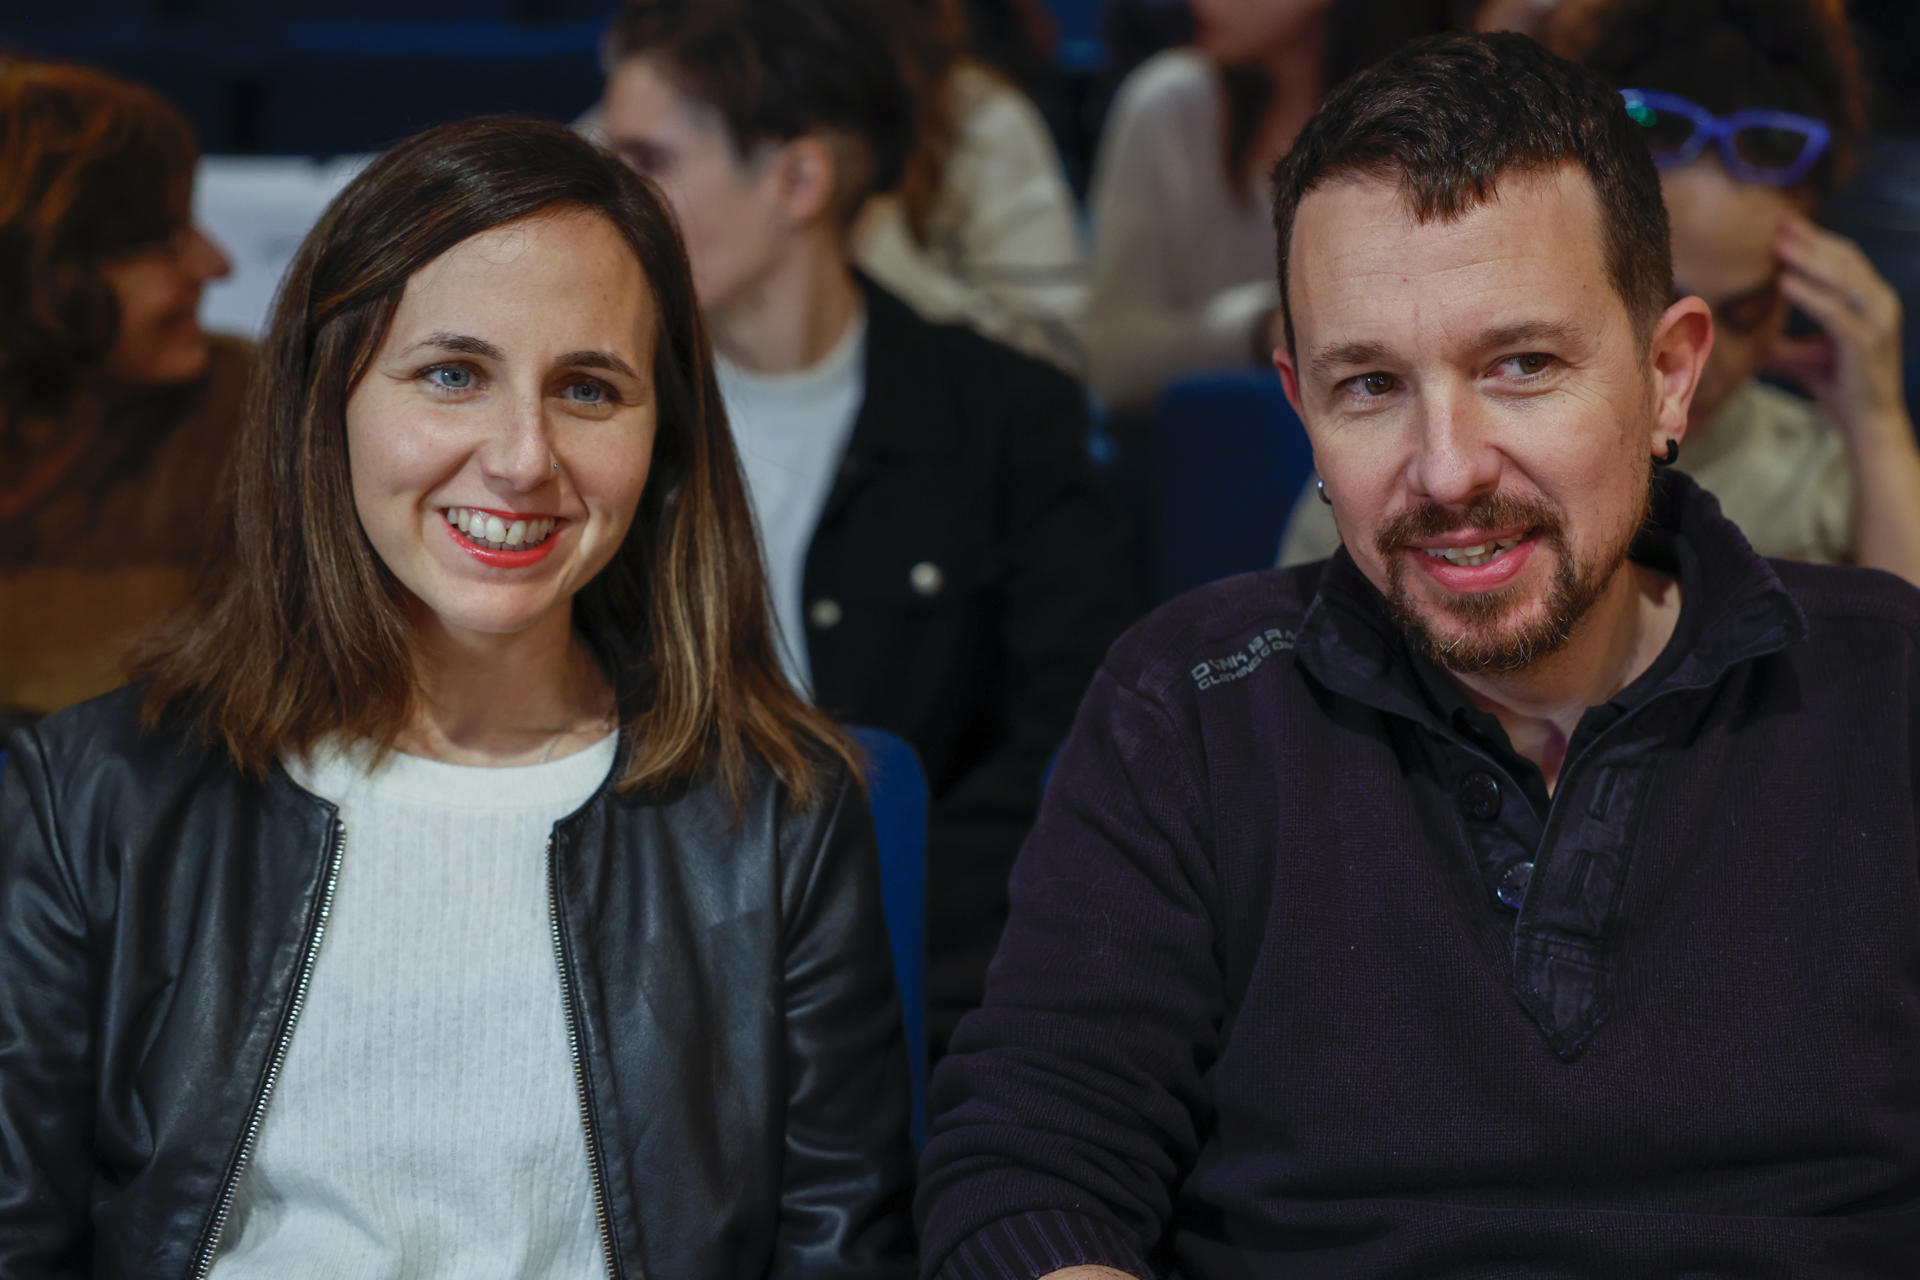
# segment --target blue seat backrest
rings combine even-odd
[[[1072,70],[1091,71],[1098,69],[1104,56],[1102,40],[1105,0],[1047,0],[1046,7],[1053,20],[1058,40],[1057,57],[1062,67]]]
[[[1272,566],[1289,509],[1312,471],[1311,449],[1301,423],[1287,403],[1276,374],[1269,369],[1201,374],[1183,379],[1163,391],[1156,408],[1150,451],[1153,492],[1153,562],[1156,596],[1160,601],[1223,576]]]
[[[884,910],[889,931],[911,1065],[913,1095],[912,1128],[916,1149],[924,1139],[927,1062],[924,985],[924,923],[929,792],[922,767],[912,746],[894,733],[857,725],[848,730],[869,758],[868,785],[879,851]]]

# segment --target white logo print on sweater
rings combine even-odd
[[[1296,636],[1292,630],[1268,629],[1256,636],[1243,648],[1223,657],[1209,659],[1192,667],[1189,674],[1202,690],[1241,679],[1251,674],[1273,653],[1294,649]]]

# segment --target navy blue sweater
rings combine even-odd
[[[1920,1274],[1920,850],[1915,838],[1920,594],[1882,573],[1763,562],[1690,481],[1666,477],[1659,521],[1634,553],[1681,576],[1684,622],[1648,676],[1586,715],[1549,803],[1500,735],[1439,695],[1348,558],[1218,583],[1162,609],[1117,644],[1089,693],[1013,878],[1011,919],[981,1009],[963,1022],[935,1078],[919,1202],[925,1275],[1030,1279],[1071,1263],[1104,1263],[1143,1277],[1906,1276]]]

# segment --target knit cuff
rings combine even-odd
[[[1102,1265],[1131,1274],[1141,1280],[1153,1280],[1153,1274],[1136,1238],[1102,1219],[1061,1210],[1043,1210],[1003,1218],[978,1231],[951,1252],[935,1274],[935,1280],[1035,1280],[1059,1269],[1079,1265]]]

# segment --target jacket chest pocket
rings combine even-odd
[[[854,619],[925,619],[977,608],[981,596],[994,590],[1001,575],[989,509],[966,490],[941,485],[932,469],[917,468],[912,472],[875,480],[818,530],[808,557],[804,602],[810,638],[828,634]]]

